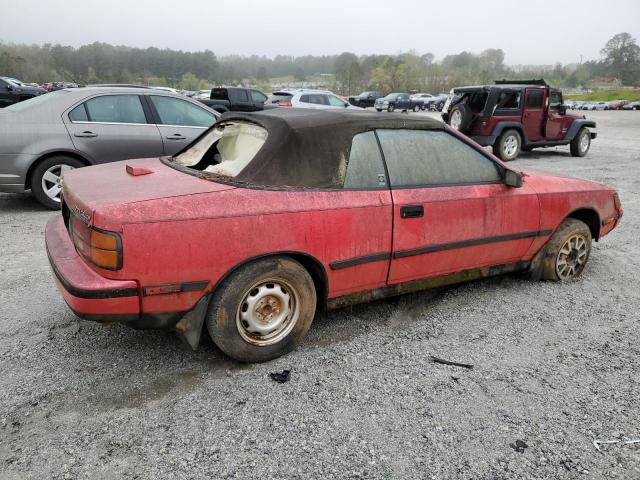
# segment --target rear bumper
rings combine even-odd
[[[112,280],[103,277],[90,268],[77,253],[66,229],[61,215],[56,215],[48,221],[45,231],[45,240],[48,257],[54,276],[55,282],[65,301],[72,311],[79,317],[94,321],[135,323],[140,320],[140,304],[138,283],[132,280]]]

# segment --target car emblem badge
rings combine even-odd
[[[91,214],[85,211],[77,206],[72,206],[72,210],[76,216],[77,216],[86,223],[88,223],[89,222],[91,218]]]

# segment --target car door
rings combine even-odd
[[[394,206],[393,254],[388,279],[390,284],[443,275],[469,269],[517,262],[525,255],[539,231],[539,206],[537,196],[526,184],[521,188],[507,187],[503,180],[504,167],[479,148],[447,130],[398,130],[377,130],[389,174]]]
[[[566,133],[567,129],[566,125],[563,129],[564,121],[566,117],[560,110],[563,101],[561,92],[557,91],[553,91],[549,93],[548,111],[545,124],[545,130],[544,135],[547,140],[557,140],[563,138]]]
[[[253,103],[250,99],[247,90],[239,88],[228,88],[228,93],[232,108],[232,110],[237,111],[245,112],[254,111],[254,107]]]
[[[525,107],[523,115],[523,123],[526,133],[528,141],[532,142],[543,140],[543,131],[545,124],[545,89],[529,88],[526,91]]]
[[[145,111],[140,96],[135,94],[106,94],[92,97],[63,114],[63,120],[76,149],[82,152],[95,163],[101,163],[136,158],[154,157],[163,155],[163,146],[159,131]]]
[[[145,96],[148,100],[157,122],[157,127],[161,135],[164,155],[174,155],[197,138],[205,130],[216,122],[217,118],[213,113],[187,100],[171,96],[150,94]]]
[[[346,167],[343,189],[335,192],[321,192],[322,197],[329,194],[332,198],[331,203],[345,207],[333,210],[322,229],[328,232],[336,231],[324,240],[323,247],[331,255],[328,272],[334,296],[355,292],[360,292],[385,286],[390,262],[392,239],[392,200],[382,157],[374,131],[356,134],[353,138]]]
[[[251,99],[253,106],[252,111],[258,111],[264,109],[264,105],[267,100],[267,96],[261,92],[257,90],[250,90]]]

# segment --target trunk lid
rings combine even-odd
[[[218,183],[181,172],[162,163],[159,158],[148,158],[115,162],[72,170],[64,174],[63,195],[66,208],[74,213],[86,223],[94,225],[94,212],[110,207],[118,206],[162,198],[182,196],[228,190],[236,187]]]

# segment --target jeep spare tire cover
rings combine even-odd
[[[464,104],[457,104],[449,111],[448,118],[448,124],[453,128],[463,133],[467,132],[471,122],[472,118],[472,114],[469,108]]]

